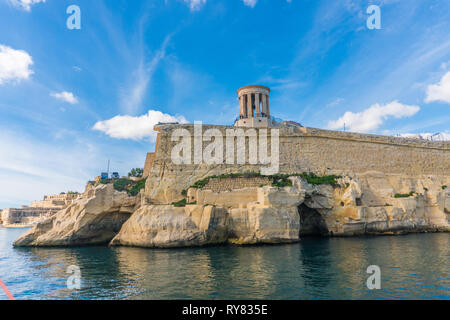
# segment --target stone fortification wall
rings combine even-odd
[[[1,211],[1,217],[2,223],[6,225],[11,224],[29,224],[49,217],[57,212],[57,210],[53,210],[46,208],[35,208],[26,207],[22,208],[8,208]]]
[[[279,172],[287,173],[313,172],[320,175],[329,174],[345,174],[350,176],[370,171],[377,171],[389,174],[399,174],[409,176],[431,175],[446,176],[450,175],[450,142],[437,142],[395,137],[324,130],[311,128],[279,127]],[[246,142],[246,160],[244,165],[235,163],[231,164],[222,163],[218,164],[174,164],[171,158],[172,148],[180,142],[172,140],[172,133],[177,129],[186,129],[192,137],[192,159],[194,159],[194,125],[163,125],[156,128],[159,132],[157,146],[147,182],[145,194],[148,202],[155,203],[170,203],[175,200],[182,198],[181,191],[186,189],[196,181],[208,176],[226,173],[234,173],[250,171],[257,171],[268,165],[254,164],[249,164],[249,138]],[[224,159],[226,154],[226,132],[237,128],[228,126],[211,126],[203,125],[203,132],[209,129],[217,129],[224,135]],[[264,129],[252,129],[243,128],[244,132],[255,130],[258,135]],[[268,146],[269,154],[271,149],[271,137],[269,128]],[[212,142],[203,142],[203,150]]]
[[[270,185],[273,181],[267,177],[253,177],[249,178],[237,177],[235,178],[214,178],[210,179],[208,183],[202,188],[205,190],[210,190],[217,193],[219,192],[230,191],[239,189],[255,187],[259,187],[263,185]]]

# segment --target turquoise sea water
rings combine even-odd
[[[155,249],[95,247],[73,248],[12,248],[12,242],[27,229],[0,229],[0,277],[17,299],[266,299],[450,299],[450,269],[449,258],[450,234],[414,234],[403,236],[392,236],[357,238],[315,238],[303,239],[299,244],[266,246],[235,247],[227,246],[163,250]],[[369,276],[366,272],[368,265],[378,265],[381,269],[381,290],[369,290],[365,283]],[[68,290],[66,283],[70,274],[66,274],[67,266],[76,265],[81,269],[81,290]],[[0,299],[6,299],[6,296],[0,288]]]

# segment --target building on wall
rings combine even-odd
[[[39,208],[23,207],[21,208],[9,208],[1,210],[1,221],[4,226],[13,226],[18,224],[23,225],[31,225],[50,217],[56,213],[60,209]]]
[[[238,127],[269,127],[273,125],[270,113],[270,108],[269,101],[270,89],[267,87],[259,85],[250,85],[239,88],[237,91],[239,102],[239,116],[234,125]]]
[[[81,195],[77,193],[61,193],[63,194],[51,195],[46,195],[43,200],[31,202],[30,207],[33,208],[41,208],[62,209],[68,206],[69,205]]]

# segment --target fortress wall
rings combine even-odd
[[[238,177],[234,178],[218,178],[210,179],[208,183],[203,188],[203,190],[210,190],[213,192],[218,193],[226,191],[229,191],[246,188],[258,187],[262,185],[267,185],[272,183],[271,179],[267,177],[253,177],[247,178]]]
[[[314,172],[321,175],[330,174],[345,174],[352,175],[372,171],[378,171],[388,174],[400,174],[408,176],[433,175],[450,176],[450,142],[435,142],[413,139],[306,128],[290,127],[280,127],[280,173],[289,173]],[[174,199],[182,199],[181,192],[196,181],[210,175],[251,171],[258,171],[264,165],[248,165],[248,143],[246,147],[246,165],[230,164],[189,164],[175,165],[171,159],[172,148],[180,142],[171,142],[172,131],[180,128],[187,129],[193,138],[193,125],[164,125],[156,128],[159,132],[158,143],[146,187],[146,197],[150,202],[159,203],[169,203]],[[203,132],[208,129],[218,129],[225,138],[227,129],[237,129],[229,126],[211,126],[203,125]],[[203,149],[211,143],[203,142]],[[194,147],[192,144],[192,160]],[[270,136],[268,142],[270,151]],[[224,150],[226,145],[224,137]]]
[[[143,173],[143,178],[145,178],[149,176],[150,175],[150,171],[152,167],[155,156],[155,153],[152,153],[148,152],[146,158]]]

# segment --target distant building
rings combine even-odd
[[[63,194],[51,195],[46,195],[43,200],[31,202],[30,206],[23,206],[20,208],[9,208],[1,210],[0,217],[1,223],[5,226],[13,226],[18,224],[31,225],[50,217],[60,210],[61,210],[67,207],[81,195],[78,193],[61,193]]]

